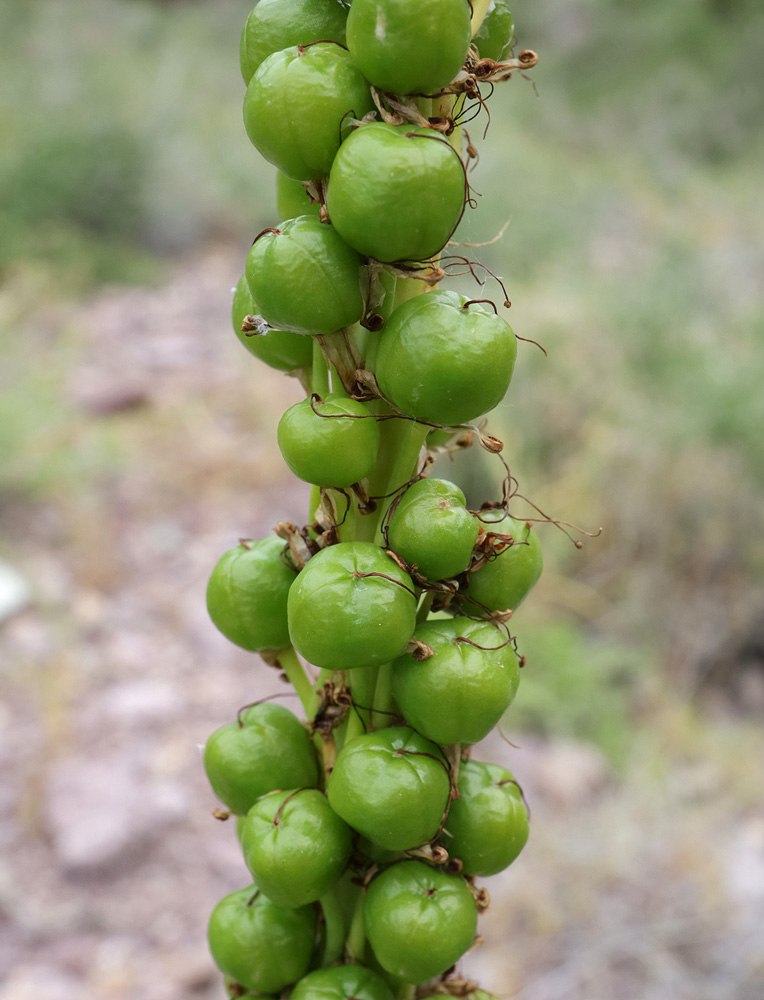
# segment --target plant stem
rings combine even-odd
[[[324,399],[329,392],[329,375],[327,365],[318,339],[314,336],[313,343],[312,391]]]
[[[372,667],[361,667],[353,670],[351,676],[351,691],[354,705],[351,709],[352,720],[349,724],[346,739],[351,739],[351,725],[352,725],[352,737],[372,728],[370,710],[373,704],[378,674],[378,668]],[[354,726],[351,722],[356,721]]]
[[[385,496],[405,485],[417,471],[417,465],[420,451],[431,428],[411,420],[393,420],[386,423],[399,426],[394,428],[393,449],[387,454],[388,466],[385,485],[380,494]],[[377,544],[384,545],[384,539],[381,528],[387,509],[394,498],[389,497],[380,503],[380,508],[375,539]]]
[[[320,487],[315,485],[311,485],[310,489],[308,523],[312,524],[315,518],[317,509],[320,505],[321,499]]]
[[[435,596],[434,592],[431,591],[424,594],[421,600],[417,613],[416,620],[417,624],[420,624],[426,621],[432,605]]]
[[[345,924],[342,911],[335,890],[331,889],[319,900],[324,916],[325,937],[320,967],[325,968],[331,965],[342,957],[345,944]]]
[[[381,713],[381,719],[380,725],[384,727],[390,725],[391,719],[389,713],[395,711],[395,704],[392,694],[392,663],[386,663],[379,668],[376,687],[374,693],[373,703],[374,710],[371,715],[371,729],[378,728],[374,717],[374,713]]]
[[[359,352],[355,337],[353,328],[343,328],[335,332],[325,335],[314,335],[314,342],[318,344],[323,352],[327,362],[333,365],[346,388],[351,390],[355,372],[362,366],[362,358]]]
[[[472,4],[473,12],[471,20],[471,34],[473,38],[480,28],[491,4],[491,0],[473,0]]]
[[[366,939],[363,916],[364,896],[360,892],[356,903],[347,937],[346,945],[346,949],[351,959],[363,964],[365,951]]]
[[[278,653],[278,663],[297,692],[306,715],[309,720],[314,718],[317,706],[315,693],[312,685],[293,647],[290,646]]]

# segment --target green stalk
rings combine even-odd
[[[371,729],[383,728],[391,724],[391,717],[388,713],[395,712],[396,708],[392,693],[392,663],[386,663],[379,668],[376,686],[372,703],[374,708],[371,717]],[[375,719],[375,714],[379,714],[381,718]]]
[[[473,38],[479,30],[491,4],[491,0],[472,0],[472,4],[473,12],[471,20],[471,34]]]
[[[323,912],[325,929],[325,937],[320,967],[325,968],[340,960],[343,954],[345,945],[345,924],[343,914],[335,890],[331,888],[319,901]]]
[[[370,710],[374,703],[375,692],[378,674],[378,667],[361,667],[353,670],[351,676],[351,691],[354,704],[350,711],[350,717],[346,739],[350,739],[371,729],[371,715]]]
[[[315,336],[313,342],[312,391],[323,398],[329,393],[329,374],[325,358],[319,342]]]
[[[297,692],[306,715],[309,720],[314,718],[317,706],[316,697],[313,687],[293,647],[290,646],[278,653],[277,662]]]
[[[430,611],[435,596],[434,592],[431,591],[424,594],[421,599],[417,612],[416,621],[418,625],[426,621]]]
[[[366,939],[363,916],[364,897],[361,892],[356,903],[347,937],[346,945],[346,949],[351,959],[360,963],[364,963],[364,958],[366,946]]]
[[[320,491],[320,487],[311,484],[309,502],[310,505],[308,519],[309,524],[312,524],[315,518],[317,509],[320,505],[321,498]]]
[[[412,420],[394,420],[387,423],[398,425],[396,437],[398,446],[390,457],[389,469],[382,495],[386,495],[402,486],[416,474],[420,451],[431,428]],[[385,513],[394,498],[389,497],[380,503],[375,541],[379,545],[384,545],[384,539],[381,528]]]

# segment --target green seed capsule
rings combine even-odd
[[[457,75],[465,60],[470,42],[470,6],[465,0],[379,0],[354,0],[347,21],[347,42],[352,56],[367,78],[378,88],[398,94],[431,93],[446,85]]]
[[[206,596],[209,615],[216,627],[231,641],[249,651],[280,650],[289,646],[287,614],[288,593],[297,575],[282,559],[284,542],[274,536],[259,541],[242,543],[224,554],[215,567],[208,583]]]
[[[388,972],[407,983],[423,983],[445,972],[472,946],[477,926],[477,908],[473,896],[462,878],[447,874],[420,861],[407,861],[393,865],[372,881],[365,896],[364,921],[367,934],[379,964]]]
[[[244,101],[244,121],[248,137],[263,157],[289,176],[298,180],[311,180],[327,176],[342,139],[351,127],[347,117],[361,118],[374,107],[368,84],[345,49],[327,41],[303,47],[292,47],[272,54],[261,64],[250,81]]]
[[[322,401],[304,400],[286,410],[279,423],[277,434],[278,444],[285,461],[293,473],[304,481],[323,487],[347,488],[369,475],[376,463],[379,444],[379,429],[368,408],[362,402],[330,394]]]
[[[245,317],[259,315],[259,309],[253,298],[245,276],[241,277],[236,287],[232,307],[232,318],[233,328],[241,342],[247,350],[270,367],[283,371],[291,371],[312,365],[312,342],[300,335],[284,331],[270,330],[263,334],[242,331],[242,327]]]
[[[409,487],[396,505],[389,526],[388,538],[392,549],[423,576],[434,581],[448,579],[464,571],[469,564],[479,532],[479,521],[466,509],[464,495],[458,487],[446,480],[423,479]]]
[[[473,303],[454,291],[436,291],[410,299],[399,306],[384,326],[377,353],[376,374],[381,391],[402,413],[419,419],[447,425],[456,425],[470,421],[487,412],[501,402],[510,384],[517,352],[516,338],[509,325],[482,303]]]
[[[262,993],[276,993],[303,977],[309,968],[314,945],[316,929],[316,909],[311,905],[293,910],[279,907],[253,885],[224,897],[211,913],[208,930],[209,947],[214,961],[221,970],[246,988]]]
[[[364,305],[361,289],[361,258],[332,227],[309,216],[301,216],[283,223],[278,230],[265,232],[257,238],[248,255],[245,272],[253,296],[260,306],[261,315],[273,328],[301,334],[325,335],[354,324],[363,316]]]
[[[281,906],[294,908],[316,901],[328,891],[346,867],[351,849],[351,832],[347,825],[332,809],[323,793],[315,789],[305,788],[299,790],[277,791],[260,798],[249,811],[245,822],[242,842],[244,857],[256,884],[271,900]]]
[[[458,780],[459,799],[452,802],[444,829],[440,838],[450,855],[463,861],[463,874],[485,876],[498,873],[510,865],[520,853],[528,840],[529,830],[528,814],[520,790],[509,771],[498,765],[469,760],[462,762]]]
[[[290,1000],[346,1000],[350,998],[357,1000],[393,1000],[393,993],[381,977],[369,969],[358,965],[344,965],[333,968],[321,969],[310,973],[295,986],[290,996]]]
[[[321,668],[335,670],[380,665],[400,656],[414,632],[416,613],[416,602],[410,577],[378,546],[364,542],[348,542],[329,546],[313,556],[298,576],[290,591],[288,606],[290,634],[294,646],[308,661]]]
[[[513,701],[519,684],[519,669],[517,656],[503,631],[489,624],[460,618],[427,622],[417,628],[415,638],[433,648],[435,654],[420,662],[407,653],[395,661],[393,671],[393,694],[408,723],[425,736],[438,744],[475,743],[487,736]]]
[[[516,610],[539,579],[543,566],[543,559],[538,536],[528,522],[510,517],[503,517],[501,511],[494,514],[484,513],[480,516],[490,521],[484,525],[487,530],[511,535],[514,541],[478,570],[469,574],[468,586],[461,603],[468,615],[484,614],[486,608],[492,611]]]
[[[507,0],[492,0],[483,22],[472,40],[478,49],[480,57],[501,61],[509,57],[511,47],[515,37],[515,32],[513,16]]]
[[[259,0],[245,22],[240,41],[240,65],[245,84],[249,83],[260,64],[271,54],[292,46],[309,43],[319,39],[330,39],[344,44],[347,9],[339,0]]]
[[[204,767],[213,792],[227,807],[240,816],[245,815],[259,797],[280,788],[313,787],[318,784],[319,770],[314,747],[305,729],[296,716],[282,706],[263,702],[245,710],[237,721],[219,728],[208,738],[204,751]]]
[[[465,200],[465,178],[461,161],[449,143],[430,130],[374,122],[360,127],[343,143],[332,165],[327,195],[327,207],[333,225],[346,242],[360,253],[384,262],[427,259],[438,253],[449,239],[460,218]]]
[[[420,846],[436,835],[447,806],[450,784],[445,762],[438,747],[408,727],[389,727],[355,738],[341,750],[329,779],[327,793],[332,808],[351,826],[375,844],[386,849],[400,851]]]

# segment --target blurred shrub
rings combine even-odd
[[[506,715],[504,725],[513,732],[528,730],[559,738],[567,737],[591,742],[600,747],[615,766],[625,764],[633,742],[634,706],[639,670],[644,667],[643,655],[635,649],[628,649],[588,635],[574,625],[558,623],[532,626],[521,625],[519,629],[519,650],[527,659],[517,697]]]

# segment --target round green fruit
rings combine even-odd
[[[449,481],[437,479],[422,479],[410,486],[397,502],[389,523],[388,538],[392,549],[423,576],[434,581],[448,579],[464,571],[470,562],[479,531],[479,521],[466,509],[464,495],[458,487]]]
[[[408,723],[429,739],[439,744],[474,743],[483,740],[498,722],[515,697],[519,682],[518,657],[503,631],[490,624],[460,617],[455,619],[426,622],[417,628],[415,638],[432,647],[435,654],[419,663],[411,654],[405,654],[395,661],[393,668],[393,694]]]
[[[323,669],[338,670],[380,665],[402,654],[415,629],[416,599],[410,577],[378,546],[365,542],[343,542],[323,549],[310,559],[295,581],[290,591],[288,605],[290,635],[293,645],[309,662]]]
[[[436,836],[448,804],[450,784],[446,763],[438,747],[408,727],[389,727],[356,738],[346,745],[338,755],[328,782],[327,793],[330,805],[346,822],[374,844],[389,850],[401,851],[420,846]]]
[[[485,613],[486,608],[490,611],[516,610],[539,579],[543,566],[543,558],[537,535],[528,522],[508,516],[502,516],[501,511],[491,515],[484,512],[480,516],[489,521],[483,525],[488,531],[510,534],[515,542],[503,548],[497,555],[468,577],[468,586],[462,603],[466,613],[472,615]]]
[[[330,393],[325,400],[306,399],[295,404],[286,411],[279,422],[277,434],[278,444],[285,462],[298,478],[318,486],[342,488],[349,487],[369,475],[376,463],[379,441],[378,425],[367,406],[360,402]]]
[[[528,813],[519,788],[509,771],[498,765],[468,760],[462,762],[458,779],[460,798],[451,803],[445,827],[440,838],[450,855],[463,861],[463,874],[482,876],[493,875],[505,869],[517,858],[528,840],[529,830]]]
[[[316,901],[330,889],[347,865],[351,849],[351,833],[347,825],[331,808],[323,793],[310,787],[297,790],[277,791],[260,798],[249,811],[245,822],[242,842],[244,857],[256,884],[271,900],[281,906],[294,908]]]
[[[499,62],[508,58],[515,36],[514,20],[509,4],[506,0],[492,0],[488,11],[478,31],[473,38],[473,42],[478,49],[480,57],[492,59]]]
[[[291,46],[302,45],[321,39],[344,43],[347,8],[340,0],[260,0],[248,16],[243,29],[240,42],[240,64],[244,83],[248,84],[260,64],[270,55]]]
[[[271,327],[296,333],[325,335],[351,325],[360,319],[364,310],[360,276],[361,258],[330,225],[320,223],[317,218],[305,215],[287,221],[277,230],[268,230],[258,236],[248,255],[245,272],[253,296],[260,306],[260,313]]]
[[[406,861],[390,866],[369,885],[364,904],[364,922],[368,938],[382,968],[407,983],[420,984],[447,971],[472,945],[477,927],[477,908],[473,897],[464,880],[457,876],[447,874],[420,861]]]
[[[483,304],[473,302],[453,291],[435,291],[410,299],[399,306],[384,326],[377,353],[376,375],[382,393],[402,413],[421,420],[452,426],[469,422],[496,406],[503,398],[510,384],[517,352],[516,338],[509,325]]]
[[[354,59],[366,77],[378,88],[397,94],[431,93],[446,85],[457,75],[465,60],[471,37],[470,6],[465,0],[379,0],[354,0],[347,20],[347,44]]]
[[[451,236],[461,216],[465,199],[465,174],[460,158],[447,141],[431,130],[373,122],[356,129],[343,143],[332,164],[327,195],[327,207],[333,225],[345,241],[360,253],[385,262],[428,259],[439,252]]]
[[[220,970],[248,989],[263,993],[276,993],[303,977],[310,965],[316,935],[316,912],[313,906],[291,909],[279,907],[253,885],[224,897],[212,911],[208,929],[209,946],[213,959]]]
[[[333,968],[321,969],[310,973],[295,986],[290,996],[290,1000],[394,1000],[394,995],[381,977],[371,970],[359,965],[343,965]]]
[[[285,544],[275,536],[254,542],[243,542],[223,555],[215,567],[208,583],[206,595],[207,608],[212,622],[230,641],[249,651],[280,650],[289,646],[287,615],[288,593],[297,575],[282,559]]]
[[[259,309],[253,298],[245,276],[241,277],[236,287],[232,307],[232,318],[233,328],[241,342],[247,350],[270,367],[283,371],[291,371],[312,365],[312,343],[309,339],[294,333],[269,329],[264,335],[251,331],[245,332],[242,328],[246,316],[258,316]]]
[[[214,794],[237,815],[245,815],[258,798],[276,789],[317,786],[319,779],[319,770],[314,747],[305,729],[295,715],[281,705],[262,703],[244,710],[237,721],[219,728],[208,738],[204,751],[204,767]]]
[[[351,128],[348,117],[361,118],[374,107],[368,84],[345,49],[330,42],[321,42],[307,47],[296,46],[272,54],[260,65],[248,85],[243,110],[245,127],[250,140],[264,158],[290,177],[299,180],[319,179],[327,176],[344,135]]]

